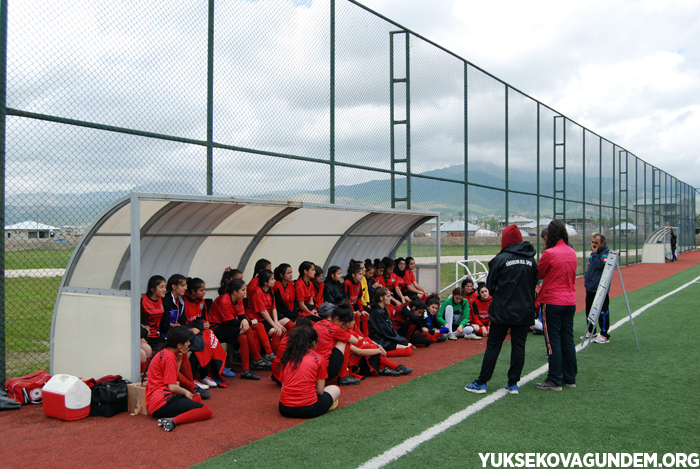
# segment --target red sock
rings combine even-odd
[[[254,333],[254,330],[251,326],[246,333],[248,340],[249,353],[250,353],[255,361],[259,361],[262,358],[260,352],[260,343],[258,340],[257,334]]]
[[[201,404],[202,402],[201,395],[197,393],[195,393],[192,398],[191,400]]]
[[[178,379],[180,382],[180,386],[186,389],[191,392],[194,391],[194,379],[192,373],[191,366],[187,354],[182,354],[182,359],[180,368],[178,372]]]
[[[288,332],[292,330],[295,324],[294,322],[290,320],[285,323],[284,326],[287,330]]]
[[[147,361],[145,362],[140,362],[140,373],[143,374],[146,368]]]
[[[361,319],[362,315],[360,313],[356,312],[354,314],[355,322],[354,327],[354,331],[360,336],[366,337],[366,335],[363,335],[361,328]]]
[[[437,339],[435,335],[429,333],[425,335],[431,342],[432,343],[436,343],[437,341]]]
[[[238,338],[239,343],[240,347],[240,357],[241,361],[242,371],[250,370],[250,353],[249,340],[248,334],[240,334]]]
[[[269,337],[266,330],[264,325],[259,321],[254,327],[257,337],[260,343],[264,349],[266,354],[271,354],[272,350],[270,342]]]
[[[392,351],[387,351],[387,356],[394,357],[408,357],[412,356],[413,350],[411,347],[407,347],[409,348],[397,349],[396,349]]]
[[[416,330],[416,326],[414,325],[410,325],[412,326],[409,326],[406,336],[407,340],[411,343],[411,339]]]
[[[276,355],[282,338],[286,335],[286,329],[282,336],[278,335],[274,332],[271,338],[271,346],[272,350]]]
[[[380,367],[384,367],[388,366],[391,370],[396,370],[397,366],[397,365],[392,362],[387,358],[381,355],[380,356]]]
[[[346,346],[345,350],[343,363],[339,372],[338,377],[342,378],[347,376],[348,372],[348,366],[350,355],[350,346],[349,342]]]
[[[194,382],[187,378],[182,372],[178,372],[177,376],[180,383],[180,386],[188,390],[188,391],[193,392],[195,388]]]
[[[363,337],[369,337],[368,326],[368,316],[362,315],[362,323]]]
[[[177,425],[189,423],[206,420],[211,418],[213,414],[211,409],[205,405],[203,407],[196,409],[191,410],[177,416],[172,419],[175,424]]]

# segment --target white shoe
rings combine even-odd
[[[209,389],[209,386],[205,384],[198,380],[195,380],[194,383],[199,389],[205,390]]]
[[[210,377],[206,377],[200,380],[203,384],[209,386],[207,387],[212,388],[217,387],[217,383],[213,381]]]
[[[456,335],[452,332],[450,332],[447,337],[449,341],[450,340],[457,340],[457,339]]]
[[[472,333],[464,335],[464,338],[468,340],[480,340],[483,338],[479,336],[472,332]]]
[[[591,333],[589,332],[588,331],[585,335],[580,337],[580,338],[582,341],[586,341],[590,339],[591,337]],[[592,341],[595,341],[599,335],[598,333],[592,335]]]

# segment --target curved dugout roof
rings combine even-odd
[[[203,278],[210,288],[217,284],[225,267],[237,268],[244,272],[244,278],[252,278],[254,262],[260,258],[270,259],[274,266],[284,261],[295,268],[303,261],[308,260],[325,267],[332,265],[347,266],[350,260],[380,257],[392,254],[413,230],[430,219],[437,217],[438,213],[387,209],[216,197],[178,196],[151,194],[132,194],[139,201],[140,275],[138,291],[145,291],[148,278],[157,274],[167,277],[175,273]],[[130,290],[131,274],[131,216],[132,196],[120,199],[95,223],[78,247],[67,268],[63,287],[71,287],[110,290]]]
[[[119,200],[104,212],[81,240],[68,264],[54,308],[51,338],[51,372],[86,377],[119,374],[137,380],[139,371],[140,315],[140,298],[150,277],[157,274],[166,277],[176,273],[204,279],[208,286],[209,296],[214,296],[223,271],[228,267],[239,268],[249,280],[256,259],[267,258],[275,265],[286,261],[295,268],[305,260],[327,267],[331,265],[347,266],[350,260],[391,256],[413,230],[439,214],[430,212],[217,197],[134,193]],[[425,266],[426,278],[439,282],[439,245],[434,266]]]

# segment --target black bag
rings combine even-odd
[[[119,413],[128,411],[127,381],[120,379],[96,384],[92,389],[92,393],[90,413],[91,416],[96,416],[111,417]]]
[[[205,347],[205,343],[203,337],[200,332],[200,334],[196,335],[193,336],[190,342],[189,349],[190,351],[195,352],[199,352],[203,351]]]

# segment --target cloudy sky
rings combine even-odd
[[[486,2],[454,0],[366,0],[364,4],[450,50],[604,137],[622,146],[639,157],[696,187],[700,187],[700,1],[694,0],[667,2],[654,0],[569,2],[553,1],[524,2],[513,0]]]
[[[586,2],[586,7],[568,2],[484,2],[448,0],[367,0],[364,4],[448,49],[586,127],[693,186],[700,186],[700,2]],[[206,137],[207,1],[130,1],[27,0],[10,4],[8,27],[8,107],[17,109],[203,141]],[[214,71],[214,140],[222,144],[325,160],[330,154],[330,65],[329,2],[325,0],[242,0],[216,3]],[[206,154],[205,147],[13,117],[8,119],[7,170],[8,193],[115,191],[204,192]],[[349,185],[389,177],[381,171],[390,168],[389,36],[396,28],[346,1],[337,1],[335,159],[372,169],[336,168],[335,185]],[[411,39],[411,171],[426,172],[464,163],[463,62],[420,40]],[[289,197],[329,188],[329,165],[287,160],[263,155],[218,149],[214,150],[214,192],[220,194],[246,196],[273,193]],[[504,86],[472,68],[469,73],[469,162],[505,166]],[[536,153],[536,108],[533,102],[515,95],[509,102],[509,168],[530,164]],[[581,183],[581,172],[567,168],[567,182]],[[582,168],[583,156],[567,146],[567,155]],[[551,151],[551,130],[543,129],[542,147]],[[387,199],[388,194],[366,194],[365,204]],[[395,137],[399,154],[405,145],[400,130]],[[487,182],[502,185],[502,170]],[[397,119],[405,114],[403,103],[397,102]],[[324,196],[311,195],[310,200],[325,201]]]

